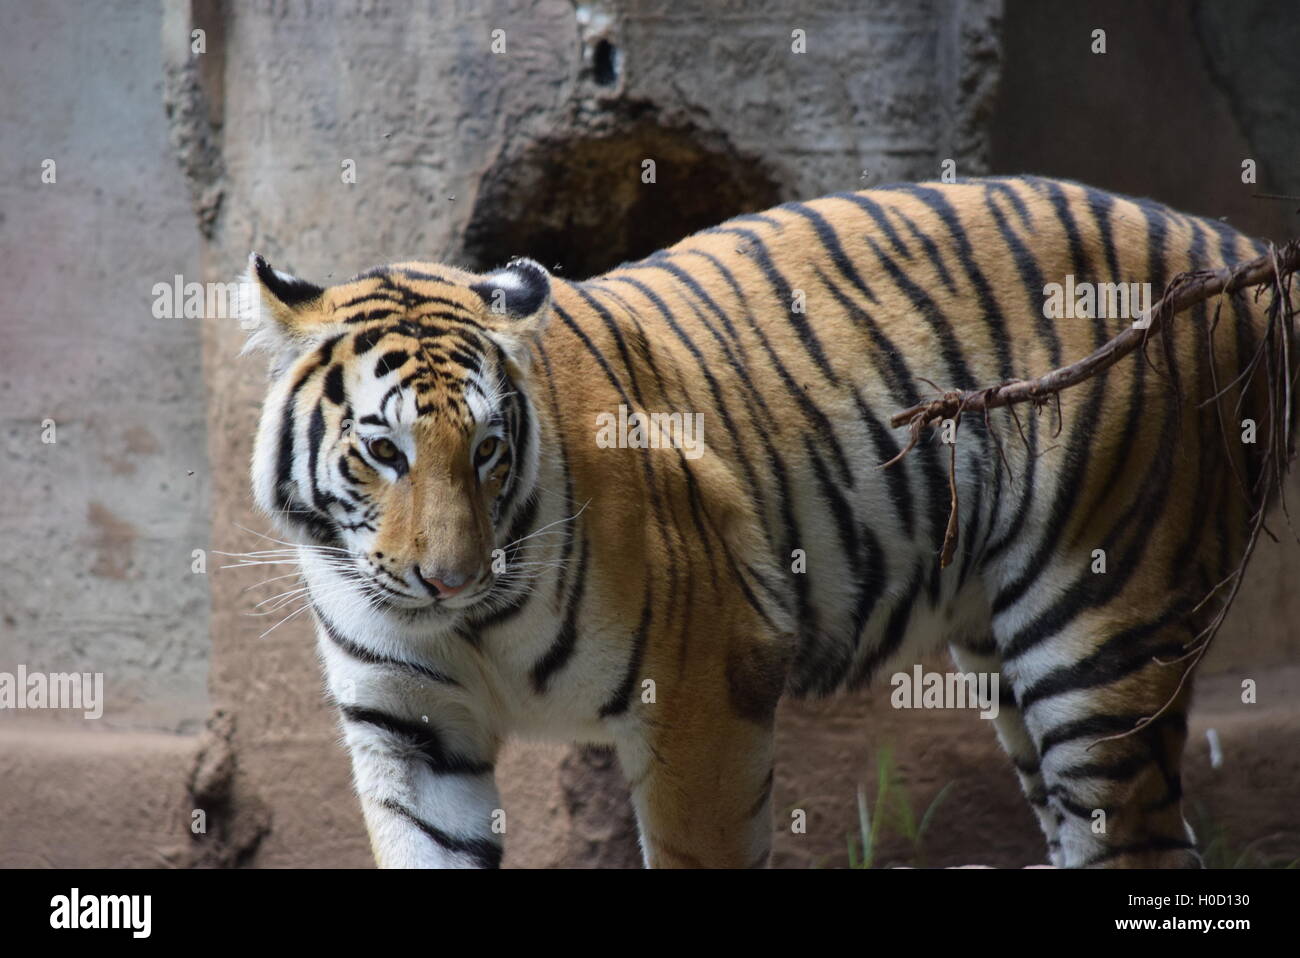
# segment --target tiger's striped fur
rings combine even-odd
[[[947,644],[962,668],[1000,672],[1003,692],[997,730],[1041,823],[1052,862],[1063,865],[1191,865],[1199,862],[1181,814],[1180,760],[1190,688],[1175,661],[1214,611],[1196,604],[1235,567],[1245,548],[1250,506],[1238,483],[1260,489],[1261,458],[1252,446],[1222,441],[1218,419],[1269,421],[1261,392],[1234,384],[1265,329],[1262,307],[1239,295],[1226,307],[1210,365],[1206,308],[1172,329],[1173,367],[1154,348],[1061,395],[1059,409],[965,418],[958,432],[959,550],[946,570],[936,561],[948,517],[948,448],[933,434],[891,470],[879,469],[907,437],[887,417],[942,388],[969,388],[1038,374],[1090,353],[1130,320],[1044,318],[1044,286],[1065,280],[1153,284],[1153,299],[1177,272],[1253,259],[1264,247],[1217,223],[1059,180],[1012,178],[874,189],[742,216],[587,282],[564,282],[524,259],[486,276],[420,262],[380,268],[325,290],[253,262],[267,315],[252,340],[275,356],[252,468],[258,504],[300,541],[329,689],[337,704],[376,858],[384,866],[496,866],[502,855],[493,767],[501,742],[511,734],[613,744],[630,784],[648,866],[765,865],[770,850],[774,710],[781,694],[820,695],[863,685]],[[628,411],[703,413],[705,454],[695,459],[679,448],[604,448],[595,441],[599,415]],[[1158,712],[1161,716],[1132,736],[1107,738]],[[1107,811],[1106,833],[1093,831],[1094,809]]]

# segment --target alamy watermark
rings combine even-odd
[[[1064,283],[1047,283],[1043,288],[1044,301],[1043,316],[1050,319],[1075,318],[1091,319],[1095,318],[1132,320],[1135,327],[1144,329],[1150,325],[1150,311],[1152,303],[1152,287],[1150,283],[1108,283],[1076,282],[1073,274],[1067,274]]]
[[[630,412],[625,404],[620,404],[617,413],[605,412],[596,415],[596,443],[599,448],[626,448],[643,449],[676,448],[681,450],[684,457],[689,460],[697,459],[704,453],[704,415],[700,413]]]
[[[261,304],[260,291],[255,283],[245,280],[225,282],[185,282],[182,274],[176,274],[171,283],[161,282],[153,284],[151,291],[153,298],[151,311],[154,317],[160,319],[238,319],[242,330],[249,331],[258,325]]]
[[[28,672],[25,665],[19,664],[16,673],[0,672],[0,710],[13,709],[65,709],[82,710],[86,719],[99,719],[103,713],[103,673],[58,673]]]
[[[893,688],[890,698],[891,705],[897,709],[980,709],[980,718],[995,719],[999,712],[999,673],[924,672],[920,664],[915,664],[911,673],[897,672],[891,678],[890,683]]]
[[[152,896],[148,894],[98,895],[81,893],[80,888],[72,887],[68,895],[57,895],[51,898],[50,928],[58,930],[99,929],[113,929],[130,930],[134,939],[149,938],[151,934],[151,914]]]

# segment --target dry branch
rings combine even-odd
[[[1034,379],[1018,380],[974,390],[949,392],[934,400],[916,405],[893,415],[889,423],[895,428],[909,423],[912,433],[908,446],[885,466],[894,463],[915,445],[923,429],[936,422],[956,417],[959,413],[981,411],[1027,402],[1040,403],[1050,396],[1088,379],[1111,366],[1146,342],[1149,336],[1158,335],[1171,317],[1217,294],[1227,294],[1282,278],[1300,269],[1300,240],[1292,240],[1282,247],[1234,268],[1192,271],[1179,274],[1168,284],[1162,296],[1149,310],[1150,324],[1144,328],[1136,325],[1125,330],[1087,357]]]

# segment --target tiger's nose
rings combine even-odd
[[[441,599],[449,598],[463,591],[470,580],[469,576],[451,572],[437,571],[427,578],[418,564],[414,569],[414,575],[429,591]]]

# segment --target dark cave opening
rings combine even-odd
[[[461,247],[469,268],[490,269],[515,256],[531,256],[564,279],[582,280],[643,257],[690,234],[738,214],[763,210],[780,201],[778,186],[758,162],[691,130],[641,121],[602,135],[535,140],[499,159],[485,175]]]

